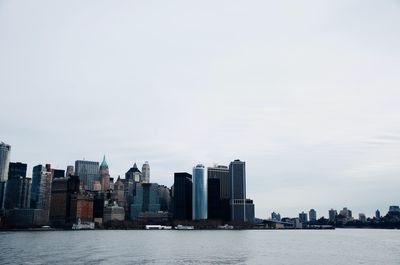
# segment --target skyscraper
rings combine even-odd
[[[314,209],[310,209],[309,214],[310,223],[311,222],[315,222],[317,220],[316,211]]]
[[[237,159],[230,163],[229,168],[230,175],[231,197],[231,217],[233,221],[246,222],[246,181],[245,162],[241,161]]]
[[[5,142],[0,142],[0,182],[6,182],[8,178],[9,164],[10,155],[11,147],[10,145],[3,143]]]
[[[30,208],[31,183],[31,179],[24,176],[14,175],[8,179],[6,187],[6,191],[4,203],[4,209],[25,208]]]
[[[336,210],[332,209],[330,210],[329,211],[329,222],[333,223],[336,222],[337,216],[338,214]]]
[[[68,167],[67,165],[66,176],[67,177],[75,175],[74,168],[74,166],[70,165]]]
[[[160,207],[158,191],[158,183],[140,183],[142,184],[137,184],[136,191],[133,201],[131,205],[130,216],[131,220],[138,220],[140,213],[156,213],[160,211]]]
[[[51,166],[47,163],[46,166],[38,165],[33,168],[32,178],[31,197],[31,201],[30,206],[34,209],[43,209],[43,223],[48,223],[49,217],[50,206],[51,198],[51,189],[52,179]]]
[[[208,202],[208,219],[221,220],[223,219],[221,208],[220,186],[220,179],[216,178],[208,178],[208,186],[207,190]]]
[[[83,183],[85,189],[88,190],[93,190],[93,187],[94,181],[99,179],[99,162],[81,160],[77,160],[76,162],[75,160],[75,175],[79,176],[80,179]]]
[[[207,170],[208,179],[219,179],[220,181],[220,195],[221,199],[230,199],[231,197],[231,187],[229,170],[227,166],[219,165],[217,165],[213,167],[208,167]]]
[[[110,179],[109,168],[107,163],[105,159],[105,154],[103,157],[102,163],[101,163],[99,172],[100,178],[101,189],[102,191],[106,191],[110,189]]]
[[[208,209],[207,186],[207,178],[205,169],[203,165],[199,164],[193,168],[193,191],[192,195],[193,199],[192,220],[198,220],[207,219],[208,215],[207,211]]]
[[[302,212],[300,213],[299,214],[299,219],[300,223],[307,223],[308,221],[308,217],[307,213],[303,212]]]
[[[142,167],[142,177],[141,182],[146,183],[150,183],[150,167],[148,161],[145,161],[145,162]]]
[[[9,165],[8,178],[14,177],[17,176],[26,177],[27,168],[27,164],[19,162],[10,162]]]
[[[180,173],[174,173],[173,199],[173,211],[174,219],[179,220],[192,220],[192,191],[193,187],[192,182],[192,176],[188,173],[182,172]]]
[[[138,168],[136,163],[134,163],[133,167],[132,167],[127,171],[125,175],[125,179],[128,180],[130,179],[137,183],[141,182],[141,175],[142,175],[139,169]]]

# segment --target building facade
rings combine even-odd
[[[178,173],[174,173],[174,182],[172,194],[173,212],[174,219],[179,220],[192,220],[192,191],[193,187],[192,182],[192,175],[188,173],[184,172],[180,172]]]
[[[104,191],[108,191],[110,188],[110,177],[109,168],[104,156],[101,164],[100,165],[99,173],[100,177],[101,190]]]
[[[144,165],[143,163],[142,169],[141,182],[146,183],[150,183],[150,167],[148,161],[145,161]]]
[[[46,166],[40,165],[33,167],[32,179],[31,194],[30,207],[34,209],[42,209],[44,214],[43,219],[47,224],[49,220],[50,205],[51,201],[51,195],[52,175],[51,168],[50,164],[46,164]]]
[[[11,146],[3,142],[0,142],[0,182],[6,182],[8,179],[9,162],[10,158]]]
[[[192,202],[193,206],[192,207],[192,220],[203,220],[208,218],[208,197],[207,192],[208,184],[207,174],[203,165],[200,164],[193,168],[193,183]]]
[[[229,169],[227,166],[219,165],[215,165],[217,166],[207,168],[207,173],[208,179],[219,179],[220,185],[220,198],[223,199],[230,199],[231,197],[231,189],[230,176]]]
[[[85,190],[93,190],[93,187],[94,181],[99,179],[99,164],[98,162],[82,160],[79,160],[75,161],[75,175],[79,176],[79,177],[83,184]]]
[[[160,211],[160,206],[158,192],[158,183],[140,183],[142,184],[137,184],[136,188],[136,192],[132,204],[131,203],[130,218],[132,220],[138,220],[140,213],[156,213]]]
[[[25,176],[21,176],[15,175],[8,179],[6,187],[6,191],[4,203],[4,209],[25,209],[30,207],[31,185],[31,179]]]
[[[317,215],[315,210],[314,209],[310,209],[309,214],[309,218],[310,222],[315,222],[317,219]]]

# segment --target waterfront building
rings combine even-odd
[[[156,213],[160,211],[160,206],[158,192],[158,183],[140,183],[142,184],[137,184],[136,188],[136,192],[133,199],[133,203],[131,204],[130,217],[131,220],[138,220],[140,213],[144,213],[149,212]]]
[[[192,220],[192,188],[193,190],[192,182],[192,178],[191,174],[184,172],[174,173],[174,182],[172,194],[173,194],[173,211],[174,219],[179,220]]]
[[[389,209],[389,213],[399,213],[400,211],[400,207],[399,206],[395,206],[394,204],[394,206],[390,206]]]
[[[310,222],[315,222],[317,219],[316,211],[314,209],[310,209],[309,214],[309,218]]]
[[[145,161],[145,162],[142,167],[142,169],[141,182],[146,183],[150,183],[150,167],[148,161]]]
[[[346,217],[344,218],[352,219],[352,211],[345,207],[340,211],[340,215]]]
[[[359,221],[362,223],[366,223],[367,221],[366,215],[363,213],[359,213]]]
[[[10,158],[11,146],[3,142],[0,142],[0,182],[5,182],[8,180],[9,162]]]
[[[379,220],[381,217],[380,211],[377,209],[375,213],[375,218]]]
[[[171,190],[167,187],[163,185],[159,185],[158,190],[159,197],[160,203],[160,211],[168,212],[170,211],[171,203]]]
[[[246,199],[246,177],[245,162],[241,161],[237,159],[230,163],[229,168],[230,177],[231,193],[231,198],[230,202],[231,208],[231,220],[239,222],[254,222],[254,205],[251,199]]]
[[[78,223],[79,221],[84,222],[93,222],[93,204],[94,198],[93,194],[89,191],[80,191],[82,192],[72,194],[71,197],[71,209],[70,213],[71,221],[74,223]]]
[[[124,207],[126,202],[125,197],[124,191],[125,189],[124,184],[119,175],[118,178],[114,185],[114,189],[112,195],[112,199],[116,201],[117,202],[119,206]]]
[[[272,212],[271,215],[271,220],[277,221],[281,221],[281,217],[279,213]]]
[[[114,202],[113,202],[104,207],[104,209],[103,222],[106,223],[112,221],[124,221],[125,219],[125,211],[123,207],[118,206],[118,204]]]
[[[209,178],[208,181],[208,189],[207,187],[208,194],[207,192],[208,200],[208,219],[221,220],[224,218],[221,215],[221,208],[220,185],[220,179],[216,178]]]
[[[50,164],[46,164],[46,166],[40,165],[33,167],[32,179],[31,192],[31,199],[30,204],[31,208],[36,209],[43,209],[43,215],[44,213],[43,219],[45,223],[48,223],[51,199],[52,174]]]
[[[71,218],[71,202],[72,194],[76,194],[80,192],[80,180],[78,176],[73,175],[69,175],[69,177],[61,178],[54,178],[52,182],[51,191],[51,200],[49,217],[50,225],[54,227],[62,228],[66,226],[71,226],[76,221]]]
[[[226,166],[220,165],[216,165],[213,167],[208,167],[207,169],[207,173],[208,179],[219,179],[220,181],[220,198],[223,199],[230,199],[231,197],[231,188],[230,177],[229,168]]]
[[[334,223],[336,222],[337,215],[338,215],[336,210],[332,209],[330,210],[329,211],[329,222]]]
[[[8,228],[23,228],[40,227],[48,224],[48,220],[44,219],[45,214],[43,209],[11,209],[6,211],[6,224]]]
[[[8,179],[14,177],[18,176],[22,177],[26,177],[27,168],[27,164],[19,162],[10,162],[9,164]]]
[[[133,180],[135,182],[140,183],[141,181],[141,177],[142,173],[141,172],[138,168],[135,162],[133,166],[126,172],[125,177],[126,180]]]
[[[200,164],[193,168],[193,173],[192,206],[192,220],[203,220],[208,218],[207,210],[208,206],[207,197],[207,178],[205,169],[203,165]]]
[[[24,176],[16,175],[9,176],[6,187],[6,191],[4,203],[4,209],[25,208],[30,208],[31,184],[31,179],[26,177],[26,172]]]
[[[108,204],[107,195],[107,193],[102,191],[99,191],[94,193],[93,210],[93,214],[94,222],[97,223],[101,224],[103,223],[104,209]],[[113,201],[116,205],[118,205],[117,202]],[[120,208],[124,209],[123,207]]]
[[[93,188],[94,181],[99,179],[99,163],[94,161],[78,160],[76,161],[75,162],[75,174],[79,177],[83,184],[84,189],[87,190],[93,190],[94,186]]]
[[[99,173],[100,179],[100,183],[101,185],[100,190],[104,191],[108,191],[110,188],[110,179],[109,168],[107,163],[105,159],[105,155],[104,154],[102,162],[100,165]]]
[[[307,223],[308,221],[308,217],[307,213],[303,212],[302,211],[299,215],[299,219],[301,223]]]

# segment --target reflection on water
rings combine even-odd
[[[312,231],[308,230],[298,231],[269,231],[265,230],[255,231],[118,231],[57,231],[35,232],[0,232],[0,264],[400,264],[400,230],[342,230],[338,229],[333,231]]]

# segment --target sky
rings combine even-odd
[[[172,186],[174,172],[189,171],[199,162],[208,166],[216,164],[228,165],[234,158],[246,161],[247,195],[256,203],[256,217],[267,218],[273,210],[284,216],[297,216],[299,212],[315,208],[318,216],[328,217],[328,210],[349,207],[357,218],[360,211],[371,217],[378,208],[384,215],[390,205],[400,205],[400,1],[207,1],[104,1],[92,0],[44,1],[0,1],[0,140],[12,145],[11,160],[28,163],[29,176],[34,165],[50,163],[55,168],[64,169],[79,159],[100,161],[105,153],[112,177],[123,176],[135,161],[140,166],[148,160],[151,168],[151,182]]]

